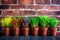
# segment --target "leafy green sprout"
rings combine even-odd
[[[49,26],[53,28],[57,27],[58,21],[56,18],[50,18],[49,22]]]
[[[48,25],[49,19],[49,17],[47,16],[42,15],[38,17],[40,18],[39,19],[40,27],[44,28]]]
[[[39,21],[37,17],[30,17],[30,22],[32,27],[38,27],[38,21]]]

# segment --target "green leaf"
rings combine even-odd
[[[56,18],[50,18],[49,22],[49,26],[52,27],[57,27],[58,21]]]
[[[49,17],[47,16],[41,15],[40,17],[39,15],[39,20],[40,26],[44,28],[45,27],[47,26],[49,19]]]
[[[38,27],[38,18],[32,17],[30,17],[30,22],[32,27]]]

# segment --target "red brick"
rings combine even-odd
[[[43,4],[45,2],[42,0],[36,0],[36,3],[39,4]]]
[[[16,4],[18,2],[15,0],[1,0],[2,4]]]
[[[51,6],[44,6],[45,9],[51,10]]]
[[[20,15],[24,16],[25,15],[30,15],[28,16],[33,15],[35,14],[35,11],[30,11],[22,10],[24,11],[20,10],[19,14],[20,12]]]
[[[21,4],[33,4],[33,1],[35,0],[18,0],[18,3]]]
[[[60,15],[60,11],[52,11],[52,14],[56,15]]]
[[[50,0],[36,0],[36,3],[39,4],[49,4],[50,2]]]
[[[59,7],[60,9],[60,6],[51,6],[51,10],[56,10],[60,10]]]
[[[23,10],[19,11],[19,15],[23,15],[22,16],[26,14],[24,10],[22,11]]]
[[[3,15],[5,16],[9,15],[7,16],[17,16],[18,14],[18,10],[3,10]]]
[[[0,4],[1,4],[1,0],[0,0]]]
[[[32,5],[26,7],[29,9],[42,9],[42,6]]]
[[[59,20],[60,20],[60,17],[55,17]]]
[[[51,15],[51,12],[49,11],[37,11],[36,15]]]
[[[60,6],[44,6],[45,9],[52,10],[60,10]]]
[[[9,9],[9,5],[0,5],[0,9]]]
[[[55,4],[60,4],[60,0],[52,0],[52,3]]]
[[[44,4],[50,4],[50,0],[44,0]]]
[[[25,9],[27,7],[24,5],[11,5],[10,8],[13,9]]]

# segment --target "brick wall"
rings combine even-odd
[[[60,20],[60,0],[0,0],[0,17],[7,16],[5,15],[14,16],[19,16],[17,15],[26,16],[26,15],[29,16],[33,16],[46,15],[50,16],[55,17],[59,20]],[[57,27],[58,27],[58,33],[60,30],[60,21]]]

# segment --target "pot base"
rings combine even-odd
[[[29,34],[29,27],[25,27],[24,26],[23,31],[24,36],[28,36]]]
[[[50,28],[50,33],[52,36],[56,36],[57,34],[57,28]]]
[[[42,36],[47,36],[47,34],[48,28],[40,28],[40,32]]]
[[[7,28],[4,28],[4,32],[6,36],[9,36],[10,32],[10,28],[9,27],[5,27]]]
[[[32,28],[32,33],[34,36],[38,36],[38,32],[39,28],[38,27],[36,28]]]
[[[14,28],[13,32],[14,30],[14,35],[17,36],[19,35],[20,28],[18,26],[17,28]]]

